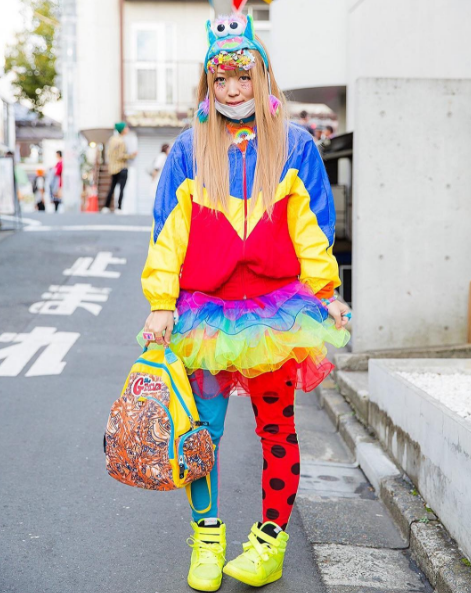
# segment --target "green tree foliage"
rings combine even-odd
[[[55,42],[59,25],[58,16],[58,0],[22,0],[22,11],[25,16],[25,29],[17,34],[15,43],[6,50],[5,72],[14,72],[15,77],[12,83],[16,88],[16,94],[18,98],[27,99],[32,103],[32,109],[41,116],[43,107],[47,102],[58,99],[59,93],[54,84],[56,76],[56,59]]]

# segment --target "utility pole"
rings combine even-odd
[[[64,144],[62,186],[62,200],[65,212],[80,212],[80,198],[82,189],[79,162],[79,139],[77,127],[77,108],[76,85],[77,76],[76,51],[76,0],[61,0],[62,46],[61,58],[62,66],[62,91],[65,110],[63,124]]]

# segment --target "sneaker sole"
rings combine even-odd
[[[242,572],[233,567],[227,565],[223,568],[223,572],[227,575],[245,584],[255,587],[261,587],[274,582],[278,580],[282,577],[282,569],[274,573],[268,577],[262,582],[253,579],[252,575]]]
[[[213,581],[201,580],[192,578],[188,575],[187,581],[188,585],[193,589],[198,591],[211,592],[217,591],[220,589],[222,581],[222,574],[219,583]]]

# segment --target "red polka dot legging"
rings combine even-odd
[[[290,381],[286,382],[284,373],[274,372],[264,374],[247,381],[256,421],[256,433],[260,437],[263,455],[262,494],[263,521],[272,521],[284,529],[286,529],[292,510],[299,484],[300,464],[299,446],[294,421],[294,386]],[[194,520],[218,516],[218,464],[219,442],[223,432],[228,400],[222,394],[207,400],[192,381],[195,394],[195,398],[201,420],[209,422],[209,427],[216,449],[216,462],[211,474],[211,483],[212,505],[205,513],[192,512]],[[192,483],[192,498],[195,508],[205,508],[209,502],[205,478]],[[207,375],[204,380],[210,382],[214,381],[214,377]],[[207,392],[211,392],[210,385]]]

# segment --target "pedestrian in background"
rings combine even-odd
[[[323,139],[326,140],[331,140],[334,136],[334,130],[332,126],[331,125],[327,125],[324,130],[323,133]]]
[[[114,196],[114,192],[117,185],[119,185],[120,189],[118,203],[118,211],[121,211],[124,195],[124,189],[126,184],[128,173],[128,162],[137,156],[137,151],[130,154],[127,153],[124,137],[129,132],[129,128],[125,122],[119,122],[115,124],[116,133],[110,140],[108,146],[108,169],[111,176],[111,185],[106,200],[105,206],[101,212],[109,212],[111,203]]]
[[[273,74],[266,50],[254,34],[252,18],[237,14],[206,24],[210,43],[198,91],[200,104],[192,129],[183,132],[175,142],[160,178],[154,209],[154,226],[141,282],[151,308],[144,331],[153,332],[156,343],[170,347],[182,360],[189,374],[201,422],[207,424],[214,444],[216,461],[210,475],[210,491],[205,477],[190,484],[193,507],[193,519],[192,554],[187,583],[199,591],[217,591],[224,573],[244,583],[259,587],[278,580],[282,575],[284,557],[289,537],[286,531],[299,485],[300,455],[294,420],[294,389],[313,390],[334,368],[326,358],[325,341],[342,348],[347,342],[348,307],[335,299],[334,289],[340,285],[337,263],[332,253],[335,224],[335,211],[328,178],[311,134],[300,126],[288,123],[286,105]],[[226,527],[219,514],[218,499],[219,446],[231,392],[250,396],[263,452],[261,521],[254,523],[241,555],[225,565]],[[175,308],[179,316],[174,326]]]
[[[310,119],[307,111],[303,110],[299,115],[300,119],[300,125],[313,136],[314,136],[314,130],[310,122]]]
[[[45,183],[44,169],[38,168],[36,172],[36,175],[33,181],[32,188],[35,199],[35,206],[38,211],[45,211],[45,200],[44,202],[46,184]]]
[[[151,183],[151,194],[154,198],[155,196],[159,180],[166,161],[171,148],[169,144],[166,143],[161,146],[161,152],[158,154],[153,163],[151,175],[152,180]]]
[[[314,141],[317,147],[318,146],[322,143],[322,141],[324,128],[320,126],[318,126],[314,131]]]
[[[51,188],[51,192],[52,200],[54,204],[56,213],[57,212],[62,200],[62,174],[63,170],[62,151],[58,150],[56,153],[57,162],[54,168],[54,174]]]

